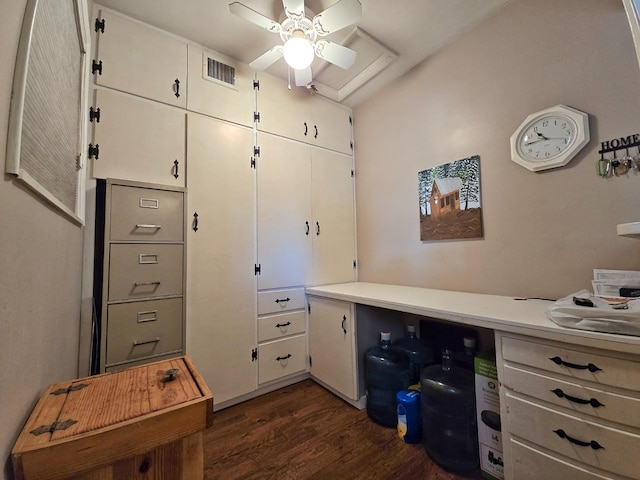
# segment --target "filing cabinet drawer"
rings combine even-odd
[[[515,392],[521,393],[547,402],[602,419],[640,428],[640,398],[636,398],[602,390],[548,376],[518,368],[507,363],[504,367],[504,377],[501,381],[505,387]]]
[[[109,290],[108,297],[110,301],[142,298],[158,296],[181,295],[183,287],[183,246],[174,244],[111,244],[110,249]]]
[[[261,342],[301,333],[305,333],[305,320],[306,316],[304,311],[298,311],[289,313],[275,315],[263,316],[258,319],[258,341]]]
[[[640,458],[637,454],[640,448],[640,436],[632,433],[591,422],[576,416],[565,414],[511,394],[507,392],[505,396],[509,420],[508,425],[509,432],[552,451],[585,464],[597,467],[606,471],[635,478],[640,470]]]
[[[181,298],[115,304],[109,305],[107,310],[108,334],[106,345],[106,363],[111,364],[126,361],[137,360],[146,357],[174,351],[181,351],[183,343],[182,320],[183,305]]]
[[[264,383],[296,373],[301,372],[306,370],[307,363],[306,344],[306,336],[302,335],[260,345],[258,348],[258,375],[260,384]]]
[[[601,384],[614,386],[636,391],[640,391],[640,369],[636,362],[610,357],[594,353],[588,353],[547,344],[537,343],[503,336],[502,347],[502,356],[504,360],[514,362],[531,367],[542,369],[547,371]]]
[[[258,315],[277,313],[299,309],[303,309],[307,306],[303,287],[298,289],[287,289],[258,292]]]
[[[182,192],[158,190],[153,189],[118,185],[112,185],[110,228],[110,241],[149,241],[153,242],[168,241],[183,242],[184,232],[184,196]]]

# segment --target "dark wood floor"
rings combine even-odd
[[[357,410],[312,381],[306,381],[214,413],[214,426],[206,431],[204,437],[204,457],[205,479],[319,479],[387,479],[402,480],[407,479],[436,480],[481,479],[479,473],[456,475],[446,472],[430,461],[421,444],[407,445],[397,435],[396,430],[379,426],[368,418],[365,411]]]

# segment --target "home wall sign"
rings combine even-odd
[[[470,238],[481,238],[483,234],[480,188],[480,159],[479,155],[476,155],[418,172],[420,220],[420,241],[461,239]]]
[[[639,171],[640,167],[640,134],[636,133],[625,137],[621,137],[601,142],[601,149],[597,152],[601,155],[597,163],[597,171],[599,176],[605,178],[615,174],[616,176],[623,175],[634,169]],[[613,153],[613,156],[604,156],[609,153]],[[634,153],[634,149],[638,151]]]

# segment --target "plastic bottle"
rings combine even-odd
[[[423,368],[434,363],[434,356],[433,349],[426,346],[416,335],[416,329],[414,325],[407,325],[407,336],[393,342],[393,346],[405,352],[409,361],[410,377],[410,384],[413,385],[419,384],[420,380],[420,374]]]
[[[365,378],[367,406],[367,414],[374,422],[387,427],[397,427],[397,404],[396,395],[399,390],[406,390],[409,386],[409,364],[405,354],[400,350],[391,347],[390,332],[383,331],[380,335],[380,343],[368,349],[365,354]]]
[[[397,402],[397,428],[399,437],[407,443],[418,443],[421,437],[420,412],[420,392],[415,390],[401,390],[396,394]]]
[[[455,364],[469,371],[474,372],[474,361],[477,351],[477,346],[476,338],[471,336],[464,336],[463,339],[464,352],[459,352],[454,355],[455,359]]]
[[[429,366],[424,369],[421,376],[422,435],[425,449],[431,459],[446,469],[461,472],[474,470],[479,467],[479,462],[475,400],[474,375],[468,370],[455,366],[451,350],[443,350],[442,355],[442,364]]]

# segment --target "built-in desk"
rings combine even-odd
[[[519,480],[547,478],[614,479],[640,479],[640,457],[636,454],[640,449],[640,337],[590,332],[558,326],[547,318],[545,311],[551,302],[542,300],[517,300],[511,297],[359,282],[306,288],[310,306],[309,332],[341,329],[341,335],[334,337],[332,345],[352,351],[350,362],[355,391],[346,395],[332,384],[330,376],[318,380],[355,405],[361,406],[364,393],[360,357],[381,325],[393,318],[403,319],[405,313],[494,330],[500,390],[502,426],[506,480]],[[312,333],[309,340],[312,355],[314,338]],[[329,358],[345,359],[343,355],[332,354]],[[342,363],[340,371],[350,366]],[[315,377],[313,363],[310,374]]]

